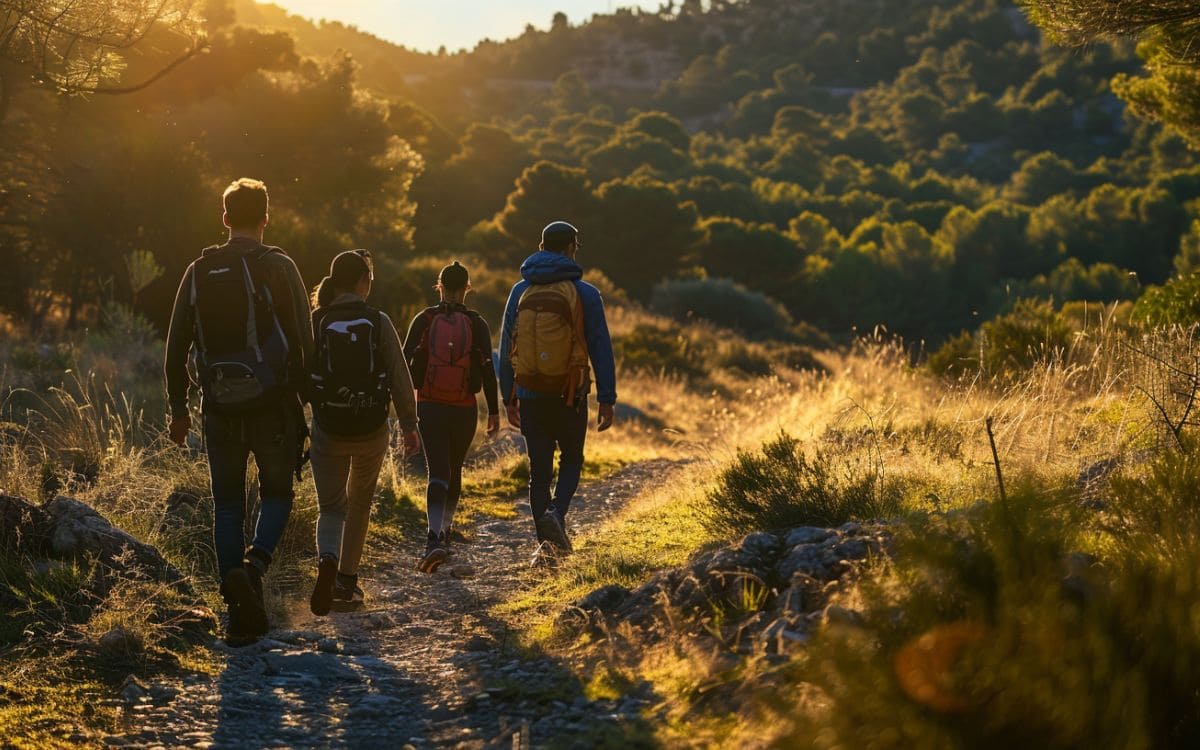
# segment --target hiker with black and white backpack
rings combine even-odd
[[[390,445],[389,406],[394,406],[405,456],[413,456],[421,450],[413,386],[398,334],[389,316],[367,303],[373,280],[373,267],[369,251],[355,250],[339,253],[313,295],[312,331],[316,344],[309,395],[313,410],[311,463],[320,509],[316,532],[318,556],[317,579],[309,602],[312,613],[325,616],[331,609],[346,610],[361,607],[365,597],[358,580],[358,571],[380,470]]]
[[[185,445],[191,426],[188,404],[189,374],[201,393],[204,443],[208,457],[214,506],[214,541],[222,596],[230,611],[225,638],[230,645],[244,645],[265,634],[269,626],[261,584],[289,517],[294,497],[293,474],[298,473],[305,430],[300,392],[313,349],[307,297],[297,265],[279,248],[262,244],[268,217],[268,192],[263,182],[244,178],[234,182],[223,192],[224,224],[230,232],[227,243],[207,248],[186,270],[179,285],[168,334],[164,369],[170,414],[169,435],[176,444]],[[246,472],[250,454],[256,460],[261,505],[251,545],[245,544]]]
[[[465,298],[471,290],[468,270],[457,261],[440,271],[437,287],[442,301],[418,314],[411,323],[405,341],[405,354],[418,389],[418,412],[427,465],[427,545],[416,566],[420,572],[432,573],[448,558],[454,531],[452,526],[461,493],[463,465],[477,429],[478,409],[476,394],[483,391],[488,409],[487,434],[493,436],[500,428],[496,376],[492,361],[491,331],[481,315],[465,305]]]
[[[583,270],[575,259],[581,245],[578,229],[566,221],[553,221],[543,229],[539,251],[528,257],[521,266],[522,279],[514,286],[507,301],[499,347],[499,377],[508,420],[525,435],[529,460],[529,501],[539,544],[534,564],[552,564],[573,549],[566,527],[567,514],[581,477],[589,417],[588,398],[594,373],[598,405],[597,429],[602,433],[614,423],[616,392],[615,360],[601,295],[596,287],[582,280]],[[557,480],[551,489],[555,452],[560,454]]]

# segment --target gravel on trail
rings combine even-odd
[[[215,640],[210,647],[223,664],[218,674],[160,678],[149,686],[130,681],[112,701],[122,709],[124,732],[103,738],[105,746],[140,748],[376,748],[594,747],[604,739],[631,746],[644,717],[645,702],[633,697],[589,702],[573,672],[551,656],[518,649],[513,624],[490,614],[490,608],[527,582],[534,541],[527,503],[521,502],[514,520],[483,519],[472,530],[474,543],[455,546],[454,557],[433,576],[415,571],[416,541],[362,571],[369,602],[363,611],[314,618],[307,610],[307,592],[297,598],[286,629],[275,629],[256,644],[234,650]],[[583,485],[568,515],[572,533],[596,526],[625,506],[647,482],[663,482],[679,464],[665,459],[634,463],[603,479]]]

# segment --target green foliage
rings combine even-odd
[[[704,279],[667,280],[654,287],[650,306],[656,311],[682,321],[694,317],[736,330],[753,338],[785,337],[792,326],[792,318],[780,303],[728,279]]]
[[[1133,314],[1133,319],[1142,326],[1151,327],[1177,325],[1190,326],[1200,321],[1200,271],[1194,271],[1186,275],[1172,279],[1162,286],[1150,287],[1136,303]]]
[[[1181,140],[1146,122],[1129,125],[1107,86],[1116,77],[1138,110],[1182,121],[1186,113],[1153,108],[1189,85],[1190,69],[1166,70],[1163,50],[1180,51],[1174,32],[1144,42],[1151,78],[1135,79],[1140,64],[1128,44],[1098,44],[1071,54],[1048,45],[1010,8],[992,0],[916,0],[840,7],[827,13],[780,1],[665,5],[656,12],[621,10],[574,25],[562,20],[502,43],[485,40],[470,52],[426,54],[400,48],[340,23],[314,24],[275,8],[241,0],[208,5],[204,32],[211,50],[171,72],[170,83],[125,97],[81,102],[57,120],[43,94],[22,94],[22,119],[6,122],[13,145],[0,184],[0,262],[12,271],[0,281],[0,304],[35,329],[61,319],[68,328],[93,324],[109,301],[133,306],[161,328],[180,271],[200,247],[220,238],[215,192],[233,175],[261,176],[273,190],[271,240],[291,251],[307,278],[319,278],[336,250],[363,245],[394,266],[419,257],[478,256],[512,275],[548,220],[565,218],[584,228],[583,264],[601,269],[618,288],[645,302],[656,284],[695,264],[781,302],[789,313],[841,336],[878,327],[934,344],[992,314],[1010,292],[1060,298],[1130,296],[1132,287],[1113,267],[1153,285],[1195,263],[1186,237],[1200,189],[1196,160]],[[185,39],[154,36],[122,55],[132,81],[186,52]],[[394,312],[414,306],[400,279],[388,302]],[[1152,12],[1132,32],[1165,28]]]
[[[1195,461],[1183,453],[1167,453],[1113,481],[1107,491],[1108,521],[1080,510],[1075,492],[1026,484],[1002,502],[981,503],[962,511],[913,520],[897,537],[893,567],[879,569],[859,594],[864,607],[860,627],[828,627],[817,640],[796,677],[817,683],[831,702],[815,722],[791,739],[800,745],[819,732],[822,746],[955,747],[1189,747],[1200,726],[1200,708],[1191,678],[1200,666],[1200,644],[1191,610],[1197,588],[1200,475]]]
[[[1019,300],[1011,311],[984,323],[974,335],[964,332],[948,341],[928,358],[926,365],[931,372],[941,375],[956,375],[980,373],[988,377],[1015,378],[1036,364],[1064,356],[1072,343],[1073,329],[1065,317],[1058,313],[1052,303],[1045,301]]]
[[[784,529],[804,525],[833,526],[850,520],[888,517],[899,511],[901,496],[899,485],[883,476],[879,467],[857,458],[838,457],[818,451],[809,456],[800,441],[783,432],[778,438],[764,444],[758,452],[739,451],[737,458],[718,475],[716,486],[708,493],[702,513],[705,525],[717,535],[738,536],[754,530]]]
[[[1098,263],[1086,268],[1078,259],[1071,258],[1061,264],[1047,275],[1039,275],[1025,285],[1019,296],[1049,298],[1059,301],[1096,301],[1105,302],[1136,299],[1141,289],[1135,274],[1108,263]]]
[[[86,566],[20,559],[6,553],[0,555],[0,606],[6,614],[0,621],[0,649],[21,642],[27,630],[39,636],[51,635],[59,631],[64,623],[79,625],[86,621],[95,602],[91,592],[91,572]]]
[[[704,352],[696,353],[690,340],[681,334],[649,325],[639,325],[631,332],[614,340],[614,352],[618,362],[625,368],[632,370],[644,370],[688,377],[698,377],[706,371],[702,357]]]

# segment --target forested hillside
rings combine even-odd
[[[657,11],[543,19],[550,27],[461,51],[415,52],[340,23],[309,21],[249,0],[0,0],[0,670],[0,747],[434,747],[1195,748],[1200,734],[1200,526],[1196,415],[1200,392],[1200,168],[1200,26],[1195,1],[1019,0],[670,0]],[[402,324],[433,299],[437,272],[453,257],[470,266],[470,298],[495,331],[518,268],[551,218],[581,227],[578,259],[602,294],[619,380],[614,429],[589,429],[566,555],[544,556],[518,418],[499,431],[484,412],[464,469],[453,554],[424,511],[436,478],[421,459],[384,450],[381,480],[358,508],[369,522],[357,611],[321,614],[316,589],[340,568],[318,560],[317,519],[336,515],[301,458],[280,539],[257,594],[267,625],[243,641],[215,551],[218,508],[208,454],[223,444],[286,439],[275,424],[225,430],[194,401],[164,429],[163,336],[181,272],[204,246],[223,241],[221,190],[240,175],[265,179],[272,199],[266,241],[285,247],[311,287],[340,250],[369,248],[375,267],[370,300]],[[245,504],[262,506],[257,449]]]
[[[731,292],[737,308],[787,310],[780,324],[754,334],[780,336],[795,322],[821,328],[840,338],[881,324],[912,341],[939,342],[1009,309],[1022,297],[1097,302],[1127,300],[1193,266],[1200,241],[1191,201],[1200,195],[1200,173],[1182,138],[1128,115],[1109,87],[1113,77],[1140,70],[1131,46],[1101,44],[1070,50],[1046,44],[1017,7],[999,0],[870,2],[685,2],[648,13],[623,10],[586,21],[556,16],[550,29],[452,54],[417,54],[337,23],[312,24],[273,7],[240,1],[208,3],[207,50],[137,94],[57,100],[32,83],[13,85],[3,127],[18,155],[0,201],[6,311],[37,323],[61,314],[69,325],[96,320],[99,302],[131,303],[161,325],[177,273],[201,246],[220,237],[213,192],[233,174],[262,176],[274,191],[272,239],[288,249],[313,279],[336,250],[364,245],[383,258],[381,291],[398,312],[416,306],[434,257],[471,256],[502,272],[491,291],[500,292],[548,217],[569,217],[585,232],[584,261],[635,298],[670,314],[702,313],[733,326],[703,300]],[[173,57],[184,43],[166,36],[132,62],[119,81],[130,83]]]

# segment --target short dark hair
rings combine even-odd
[[[560,220],[549,223],[543,230],[541,243],[543,249],[563,254],[571,244],[577,240],[578,229],[570,223]]]
[[[223,193],[223,204],[228,226],[235,229],[255,229],[267,218],[269,202],[267,188],[262,181],[250,178],[241,178],[231,183]]]

